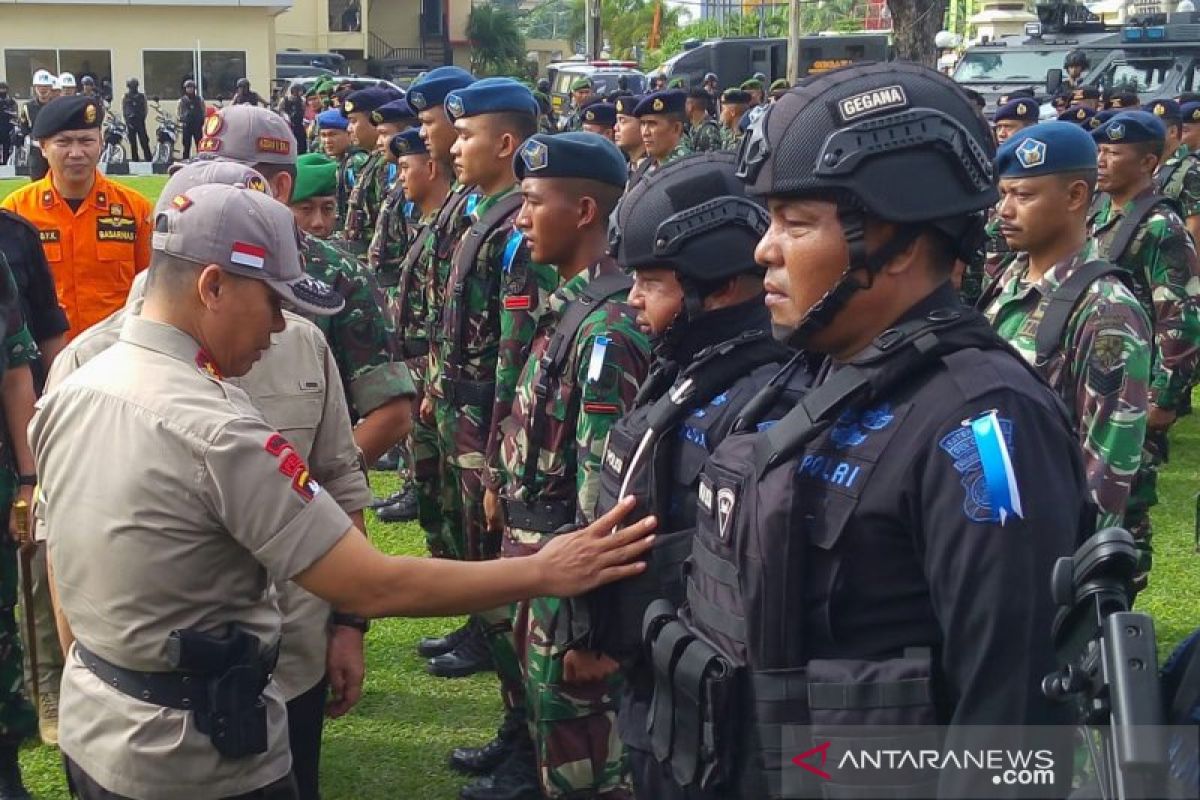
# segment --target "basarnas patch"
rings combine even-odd
[[[965,493],[962,509],[969,520],[981,523],[998,523],[1003,526],[1012,517],[1023,518],[1023,509],[1011,456],[1012,441],[1014,426],[1011,420],[999,417],[993,409],[966,421],[941,439],[938,446],[952,458]]]

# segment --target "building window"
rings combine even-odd
[[[223,99],[231,99],[236,90],[236,82],[247,75],[245,51],[203,51],[201,57],[201,70],[203,78],[203,91],[206,97],[218,100]],[[265,87],[259,87],[260,90],[266,91]]]
[[[78,87],[83,76],[90,76],[95,82],[97,89],[106,81],[111,85],[112,81],[111,60],[111,53],[107,50],[59,50],[58,55],[60,72],[70,72],[75,76]]]
[[[52,49],[6,49],[4,53],[5,71],[11,94],[15,97],[28,99],[32,94],[32,76],[38,69],[45,69],[56,75],[58,74],[57,52]]]
[[[163,100],[178,100],[182,93],[182,83],[193,76],[194,68],[194,52],[189,50],[148,50],[143,52],[144,91],[148,97],[158,97]]]

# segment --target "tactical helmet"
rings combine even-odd
[[[550,93],[550,81],[546,78],[542,78],[537,81],[536,86],[537,90],[546,93]]]
[[[126,84],[127,88],[136,89],[139,85],[139,80],[135,78],[128,79]]]
[[[675,160],[643,179],[622,199],[613,217],[609,244],[621,267],[631,270],[668,267],[676,271],[681,280],[691,281],[701,297],[738,274],[762,271],[753,258],[753,251],[769,224],[764,206],[746,196],[745,186],[736,177],[736,157],[730,152],[707,152]]]
[[[73,74],[68,72],[64,72],[59,75],[59,84],[61,88],[76,88],[76,80]]]
[[[250,88],[250,81],[244,77],[237,80],[236,85],[239,88]]]
[[[836,203],[851,257],[841,280],[810,310],[790,341],[796,345],[829,322],[861,284],[851,273],[864,269],[872,276],[927,228],[934,228],[957,246],[959,257],[971,257],[983,232],[982,212],[999,201],[993,174],[994,144],[986,121],[952,80],[929,68],[897,62],[884,64],[858,64],[810,77],[771,104],[751,125],[740,147],[738,173],[753,195],[820,197]],[[893,238],[868,254],[864,235],[867,215],[900,225]]]
[[[94,85],[95,83],[94,79],[90,76],[83,76],[79,83],[86,86],[89,85]]]
[[[715,82],[718,80],[718,76],[715,73],[709,72],[704,75],[703,83]]]
[[[1074,49],[1067,54],[1064,59],[1064,68],[1075,66],[1079,66],[1085,69],[1089,67],[1090,63],[1088,56],[1083,50],[1078,49]]]

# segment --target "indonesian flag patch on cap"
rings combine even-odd
[[[230,257],[230,263],[257,269],[264,269],[266,252],[264,248],[238,241],[234,241]]]

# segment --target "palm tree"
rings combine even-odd
[[[466,26],[466,35],[471,44],[471,69],[476,74],[511,74],[519,71],[525,55],[525,43],[514,14],[509,9],[488,5],[472,7]]]

